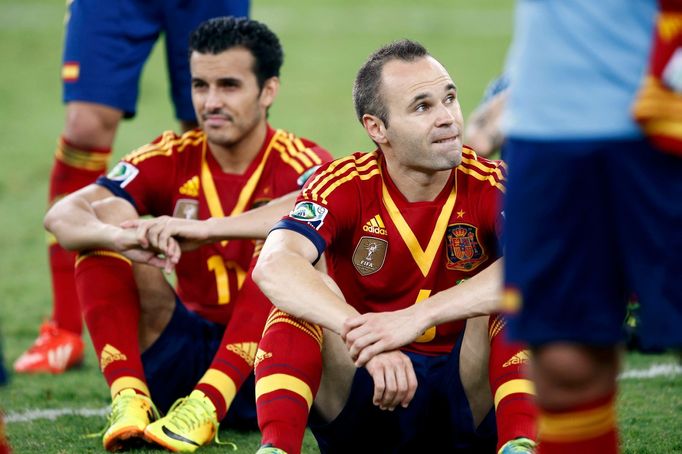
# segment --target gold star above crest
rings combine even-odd
[[[463,217],[466,212],[464,210],[460,210],[455,214],[457,214],[457,218],[459,219],[463,218]]]

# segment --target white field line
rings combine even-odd
[[[40,419],[54,420],[62,416],[103,417],[107,415],[110,410],[109,406],[97,409],[81,408],[45,409],[37,409],[25,410],[17,412],[10,412],[5,415],[5,421],[8,423],[16,423],[29,422]],[[668,363],[670,364],[655,364],[646,369],[634,369],[628,370],[620,374],[618,380],[637,379],[649,379],[662,376],[673,376],[682,375],[682,365]]]
[[[10,412],[5,415],[5,419],[6,423],[12,423],[29,422],[40,419],[54,420],[62,416],[71,416],[71,415],[87,417],[105,417],[109,412],[111,407],[107,406],[99,409],[77,408],[47,409],[37,409],[25,410],[17,412]]]
[[[653,364],[647,369],[633,369],[625,371],[618,376],[618,379],[622,380],[627,379],[648,379],[663,376],[671,376],[682,375],[682,365],[673,363],[668,363],[666,364]]]

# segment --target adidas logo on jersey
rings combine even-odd
[[[254,359],[256,356],[257,347],[257,343],[253,342],[245,342],[243,343],[239,343],[229,344],[225,347],[230,351],[240,356],[251,368],[254,364]]]
[[[110,344],[106,344],[101,353],[100,358],[100,367],[102,372],[110,364],[115,361],[127,360],[127,356],[123,354],[118,350]]]
[[[364,225],[362,229],[366,232],[387,236],[387,231],[383,222],[380,215],[378,213]]]
[[[195,176],[185,182],[178,190],[180,194],[185,195],[191,197],[197,197],[199,193],[199,180],[198,176]]]
[[[525,350],[523,350],[514,355],[514,356],[504,363],[502,367],[504,368],[512,365],[516,365],[523,364],[527,363],[530,358],[528,352]]]

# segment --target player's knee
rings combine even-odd
[[[122,116],[120,111],[109,107],[91,103],[73,102],[68,104],[66,114],[66,121],[64,131],[64,136],[68,142],[79,148],[89,149],[90,148],[110,148],[113,142],[117,127]]]
[[[618,367],[618,358],[616,350],[610,347],[593,347],[559,343],[533,349],[533,377],[539,396],[547,400],[546,404],[550,406],[561,406],[564,401],[587,400],[608,394],[613,389]]]

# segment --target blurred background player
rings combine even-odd
[[[11,452],[9,441],[6,436],[5,426],[4,415],[2,408],[0,408],[0,454],[10,454]],[[4,363],[4,359],[2,343],[2,337],[0,334],[0,386],[6,385],[9,379]]]
[[[555,2],[518,1],[510,77],[512,81],[507,107],[505,157],[510,167],[506,200],[506,301],[511,312],[521,310],[510,322],[512,335],[532,345],[532,366],[540,412],[539,448],[542,453],[615,453],[619,451],[615,410],[616,378],[619,368],[618,344],[624,340],[623,322],[629,296],[635,293],[640,303],[638,335],[643,348],[664,348],[682,345],[682,263],[679,259],[682,249],[682,132],[682,96],[682,1],[662,1],[660,12],[655,0],[624,3],[618,0]],[[631,113],[636,100],[637,118],[645,123],[646,137]],[[652,54],[650,72],[639,97],[638,92]]]
[[[190,32],[202,21],[217,16],[248,16],[250,0],[125,0],[110,2],[91,0],[68,0],[62,70],[63,100],[66,104],[65,125],[57,144],[49,185],[49,204],[70,193],[95,181],[106,169],[117,129],[121,118],[132,118],[135,114],[140,76],[144,65],[160,35],[164,36],[172,99],[181,128],[184,132],[197,125],[190,97],[190,78],[187,57],[187,45]],[[61,373],[83,360],[82,320],[73,277],[75,254],[60,247],[51,235],[48,248],[52,285],[53,312],[49,320],[42,325],[37,340],[14,364],[16,372],[39,373]]]
[[[0,412],[0,454],[11,454],[12,452],[10,444],[6,434],[5,428],[4,413],[1,409]]]
[[[7,370],[5,366],[3,341],[3,337],[0,330],[0,386],[7,384],[9,380],[9,375]]]
[[[271,305],[249,278],[249,270],[260,248],[250,239],[222,241],[183,254],[176,267],[176,294],[158,269],[143,265],[131,266],[131,259],[156,265],[161,261],[137,239],[137,230],[119,228],[120,222],[148,214],[200,219],[232,217],[298,189],[308,171],[332,157],[314,143],[268,125],[267,112],[277,96],[283,55],[279,39],[263,24],[253,20],[222,17],[203,22],[190,36],[191,96],[200,127],[179,136],[170,131],[128,155],[104,177],[58,201],[46,214],[45,224],[65,248],[80,251],[75,277],[83,314],[112,397],[112,412],[102,441],[106,450],[117,450],[146,438],[172,450],[192,451],[211,440],[230,407],[229,424],[255,428],[254,390],[248,386],[236,393],[251,374],[256,348]],[[156,417],[154,406],[166,413],[175,399],[180,399],[157,425],[148,426]],[[289,205],[270,217],[271,225],[286,212]]]
[[[353,452],[362,439],[362,452],[479,452],[532,453],[536,417],[530,384],[521,371],[527,356],[522,344],[506,342],[503,318],[493,315],[500,307],[502,272],[498,237],[502,228],[501,197],[504,191],[505,164],[478,157],[473,150],[461,147],[462,115],[454,83],[444,67],[419,44],[405,40],[386,45],[371,55],[357,74],[353,92],[357,117],[378,149],[368,153],[358,152],[322,167],[303,190],[294,209],[270,232],[254,272],[254,280],[277,307],[269,316],[256,359],[256,390],[259,425],[263,434],[261,453],[298,453],[312,404],[311,427],[322,452]],[[312,267],[319,261],[327,264],[329,277]]]
[[[504,141],[504,135],[502,131],[502,114],[508,94],[509,80],[507,74],[503,73],[487,86],[480,104],[471,112],[466,122],[464,132],[464,140],[466,144],[476,151],[477,155],[489,158],[498,155]]]

